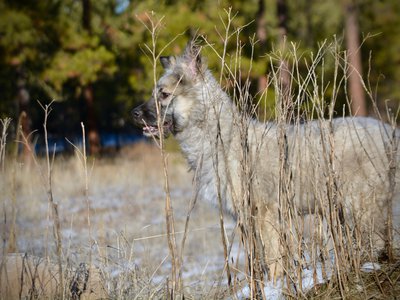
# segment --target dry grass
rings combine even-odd
[[[90,219],[93,243],[89,244],[89,231],[87,223],[87,206],[85,202],[85,187],[82,165],[77,157],[56,157],[53,167],[52,175],[54,200],[58,203],[63,249],[62,260],[72,267],[76,267],[82,262],[89,262],[89,250],[91,251],[94,265],[100,269],[108,292],[112,298],[123,299],[131,299],[137,296],[143,299],[153,296],[157,299],[166,292],[165,285],[169,274],[168,251],[166,247],[165,221],[163,217],[164,199],[162,165],[158,148],[151,144],[141,143],[132,147],[124,148],[118,157],[95,160],[89,160],[89,199],[91,203]],[[52,235],[51,213],[46,197],[46,191],[38,174],[37,166],[28,165],[17,163],[16,173],[17,223],[16,231],[17,251],[56,261],[57,256]],[[199,203],[194,210],[185,249],[183,265],[184,287],[187,295],[206,295],[222,271],[223,266],[222,251],[220,247],[217,211],[211,209],[205,204]],[[182,237],[188,208],[193,191],[191,177],[182,158],[179,153],[170,153],[168,157],[172,199],[175,213],[177,237]],[[13,192],[11,188],[12,174],[6,171],[11,170],[13,162],[7,160],[5,171],[1,175],[1,214],[4,218],[0,228],[3,239],[3,258],[7,248],[12,210],[11,196]],[[39,165],[45,165],[46,161],[38,158]],[[235,226],[230,221],[230,227]]]
[[[133,299],[164,298],[167,292],[166,287],[170,272],[164,215],[164,199],[162,166],[158,148],[152,144],[142,143],[132,147],[124,148],[118,157],[95,160],[89,160],[89,198],[91,202],[91,225],[94,244],[88,245],[87,210],[84,193],[85,187],[82,171],[82,166],[77,157],[56,157],[53,168],[53,188],[54,200],[58,201],[64,249],[62,255],[70,279],[81,262],[88,262],[88,249],[92,251],[94,265],[99,268],[106,291],[112,299]],[[210,208],[207,203],[197,202],[191,219],[183,259],[183,290],[188,299],[207,299],[216,295],[220,298],[230,297],[231,293],[227,287],[226,278],[218,288],[220,276],[225,277],[223,247],[221,246],[218,209]],[[55,262],[57,257],[51,232],[52,226],[46,192],[37,173],[37,167],[18,163],[16,176],[17,180],[17,226],[16,231],[17,251]],[[193,191],[191,177],[186,168],[186,164],[179,153],[170,153],[168,157],[171,188],[171,198],[173,202],[178,240],[182,238],[186,217]],[[363,275],[356,283],[351,276],[349,282],[349,297],[361,297],[365,295],[376,295],[383,299],[382,294],[376,282],[380,282],[387,296],[397,295],[398,269],[388,266],[376,274]],[[5,171],[1,175],[1,193],[3,223],[0,228],[3,240],[3,262],[8,258],[5,254],[10,226],[11,204],[11,173],[6,172],[12,168],[12,161],[7,161]],[[341,297],[333,282],[329,285],[318,287],[307,294],[307,298],[329,299]],[[240,274],[246,270],[242,265],[241,270],[236,270],[239,281],[235,283],[235,289],[239,289],[247,284],[241,280],[246,277]],[[235,225],[231,218],[224,216],[225,226],[230,232]],[[232,256],[236,261],[238,253],[244,253],[236,242]],[[46,161],[39,159],[39,163],[45,165]]]
[[[352,297],[350,290],[355,277],[358,281],[362,277],[360,269],[364,261],[378,261],[377,246],[373,240],[375,233],[372,224],[369,232],[361,234],[362,222],[354,213],[343,220],[340,207],[345,204],[345,191],[340,181],[340,165],[335,154],[335,142],[332,119],[343,115],[336,112],[336,103],[342,96],[350,105],[351,97],[347,93],[347,72],[349,68],[346,53],[335,39],[332,43],[323,42],[316,54],[299,54],[296,45],[280,45],[269,57],[269,86],[254,99],[250,92],[251,80],[251,70],[241,70],[243,46],[240,35],[243,28],[233,28],[231,11],[227,11],[224,28],[220,35],[221,40],[217,42],[204,39],[204,43],[220,60],[220,84],[225,85],[233,100],[242,112],[233,122],[240,127],[238,132],[243,147],[237,158],[241,167],[239,176],[242,187],[238,189],[241,193],[232,197],[235,204],[243,257],[231,261],[229,251],[231,243],[224,231],[226,218],[220,214],[221,246],[224,251],[225,266],[228,294],[235,298],[236,282],[245,274],[250,298],[269,298],[265,293],[265,265],[259,228],[257,212],[261,210],[253,198],[252,180],[258,157],[251,157],[247,145],[250,124],[253,117],[259,114],[262,102],[271,92],[275,98],[275,120],[277,128],[278,153],[273,153],[279,162],[278,196],[274,201],[278,204],[279,220],[278,225],[279,251],[285,275],[283,294],[288,298],[307,298],[307,287],[303,286],[303,276],[311,272],[314,283],[320,280],[327,282],[330,293],[338,293],[341,298]],[[394,233],[391,229],[393,210],[399,199],[394,198],[396,169],[398,165],[397,154],[398,139],[395,133],[397,114],[388,113],[387,118],[392,126],[392,133],[382,132],[382,136],[390,137],[386,146],[388,178],[390,192],[386,200],[388,229],[385,234],[386,248],[390,261],[394,261],[398,244],[393,242],[393,236],[399,234],[398,228]],[[311,216],[310,225],[292,204],[297,191],[295,185],[302,181],[302,159],[304,155],[312,157],[305,173],[310,174],[311,170],[318,170],[311,179],[320,212],[314,215],[312,208],[308,212]],[[286,138],[291,129],[300,133],[309,120],[316,120],[321,127],[319,140],[321,146],[317,153],[301,153],[304,140],[289,146]],[[158,49],[156,44],[161,20],[154,19],[147,28],[153,37],[152,44],[145,46],[155,68],[163,49]],[[376,116],[382,119],[368,82],[362,81]],[[219,206],[221,213],[220,170],[214,168]],[[176,278],[176,270],[183,265],[172,258],[171,278]],[[181,288],[173,282],[169,286],[171,295],[179,295]],[[229,176],[231,170],[227,169],[222,173],[227,174],[228,189],[236,190]],[[223,160],[229,155],[222,150],[213,162],[218,166],[218,159]],[[174,240],[170,245],[170,253],[180,253]],[[170,199],[167,190],[165,215],[170,212]],[[167,217],[167,227],[173,232],[174,220]],[[333,67],[333,74],[329,74],[325,68],[330,63]],[[161,155],[164,159],[163,139],[160,143]],[[209,142],[218,146],[220,140],[216,139]],[[256,146],[260,148],[265,141],[261,139]],[[250,39],[251,47],[255,46],[256,40]],[[246,266],[238,268],[238,260]],[[223,50],[214,48],[222,43]],[[227,55],[228,43],[232,52]],[[164,165],[164,176],[169,177]],[[361,289],[366,292],[366,286],[361,284]],[[154,82],[158,82],[155,69]],[[384,289],[380,288],[381,295],[385,295]],[[159,123],[165,116],[159,115]],[[318,180],[323,175],[327,180]],[[289,157],[288,152],[297,153]],[[299,135],[292,138],[298,140]],[[386,277],[393,284],[392,279]]]
[[[356,300],[360,299],[397,299],[400,293],[400,287],[399,283],[400,273],[400,265],[398,261],[396,264],[382,264],[380,270],[369,272],[362,272],[360,277],[356,273],[349,274],[349,278],[348,289],[346,295],[347,298]],[[307,294],[307,299],[342,299],[340,291],[327,284],[323,284],[317,286],[308,293]]]

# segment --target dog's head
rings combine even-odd
[[[203,79],[206,70],[206,66],[200,55],[200,47],[193,42],[190,42],[182,55],[177,57],[171,56],[164,56],[160,57],[160,61],[165,71],[157,83],[153,91],[152,97],[145,103],[135,108],[132,112],[134,123],[139,127],[143,128],[143,132],[145,136],[149,136],[160,137],[162,131],[165,138],[172,133],[174,135],[184,130],[187,125],[192,109],[201,97],[201,89],[196,88]]]

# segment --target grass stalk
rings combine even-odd
[[[178,297],[182,291],[182,278],[181,263],[176,241],[174,213],[170,193],[170,188],[168,170],[168,156],[165,152],[164,129],[163,130],[164,117],[160,112],[160,106],[159,99],[155,95],[157,118],[157,124],[160,134],[160,138],[158,144],[162,161],[164,180],[165,206],[165,216],[166,222],[167,240],[171,261],[171,287],[168,292],[169,294],[169,298],[174,299]],[[158,78],[157,73],[157,64],[163,50],[157,51],[157,39],[160,28],[162,24],[163,18],[157,20],[152,16],[147,16],[150,24],[149,26],[142,22],[142,23],[151,35],[151,45],[146,45],[147,52],[151,55],[149,58],[153,67],[153,78],[154,86],[156,86]]]
[[[65,295],[64,275],[63,266],[62,239],[60,220],[58,209],[58,204],[54,200],[52,188],[52,172],[55,152],[53,149],[51,160],[50,157],[50,151],[48,141],[47,123],[48,117],[51,112],[51,103],[47,105],[43,105],[39,103],[44,111],[44,121],[43,126],[45,138],[46,160],[47,173],[46,180],[47,198],[52,210],[53,228],[53,233],[55,241],[58,267],[58,274],[61,290],[62,299],[64,299]]]

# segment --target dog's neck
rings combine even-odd
[[[182,151],[188,162],[191,170],[195,171],[195,177],[202,178],[196,182],[202,185],[197,187],[201,198],[216,204],[217,197],[214,176],[218,176],[223,179],[221,182],[221,190],[224,208],[232,212],[229,196],[225,195],[226,191],[226,169],[225,163],[226,155],[229,151],[230,144],[238,129],[234,121],[237,110],[235,106],[231,100],[211,74],[207,72],[204,77],[204,81],[199,83],[194,89],[197,93],[196,105],[192,109],[188,125],[180,132],[175,136],[181,147]],[[218,170],[215,169],[218,164]],[[209,179],[205,181],[205,177]]]
[[[218,141],[222,142],[230,139],[236,108],[226,93],[222,89],[211,73],[207,70],[203,80],[196,85],[193,89],[196,94],[196,105],[192,106],[188,123],[182,131],[175,136],[181,146],[183,153],[187,158],[192,169],[197,167],[199,160],[211,158],[211,154],[215,152]]]

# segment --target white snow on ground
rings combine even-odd
[[[321,264],[318,264],[316,269],[317,277],[317,281],[318,282],[314,283],[313,274],[313,270],[309,269],[303,269],[303,273],[302,282],[303,292],[307,292],[309,290],[316,284],[320,284],[325,282],[322,275],[322,269]],[[285,281],[280,280],[279,279],[275,285],[272,281],[267,281],[265,284],[264,291],[266,299],[276,300],[281,299],[285,299],[282,290],[283,285]],[[236,295],[240,299],[244,299],[250,297],[250,290],[248,286],[246,286]],[[329,273],[327,277],[330,277]]]
[[[375,271],[379,271],[381,268],[380,264],[377,263],[367,262],[362,265],[361,270],[362,271],[367,273]]]
[[[323,276],[322,267],[322,263],[320,262],[316,264],[315,274],[316,272],[316,282],[314,282],[314,269],[311,267],[302,269],[302,273],[301,286],[304,294],[317,284],[321,284],[325,282]],[[276,300],[285,298],[282,292],[283,287],[286,286],[286,280],[277,280],[276,284],[273,283],[273,281],[265,281],[264,291],[266,299]],[[331,252],[330,256],[330,261],[325,262],[325,268],[328,281],[332,276],[332,272],[329,266],[333,266],[334,259],[333,252]],[[250,297],[250,290],[248,286],[247,286],[237,293],[237,297],[240,299],[245,299]],[[305,257],[308,261],[310,265],[309,255],[306,254]],[[297,284],[297,287],[300,287],[300,284]]]
[[[303,292],[307,292],[317,284],[320,284],[325,282],[322,275],[322,268],[321,263],[318,263],[316,269],[317,277],[317,281],[318,282],[314,283],[313,274],[313,269],[303,269],[303,273],[302,282]],[[283,283],[282,280],[278,280],[275,286],[272,281],[267,281],[265,284],[264,291],[266,299],[273,300],[280,300],[285,298],[282,292]],[[382,268],[379,263],[366,262],[361,266],[361,271],[368,272],[378,271]],[[251,292],[249,287],[245,286],[242,290],[237,293],[237,299],[245,299],[251,297]],[[328,279],[331,277],[331,273],[327,273]]]
[[[282,290],[281,282],[279,281],[275,286],[272,282],[268,282],[265,284],[264,291],[266,299],[274,300],[283,299]],[[247,286],[240,291],[236,295],[238,299],[243,299],[250,298],[251,296],[251,292],[250,288]]]

